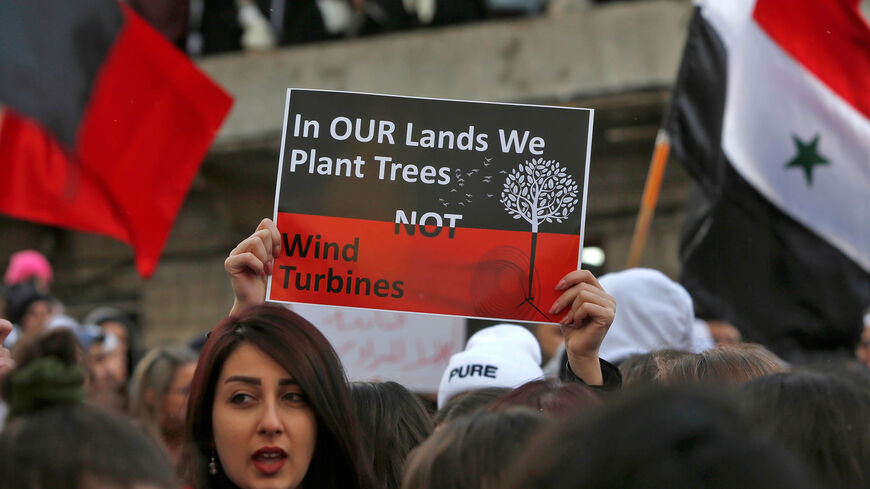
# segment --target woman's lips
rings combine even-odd
[[[287,458],[287,453],[282,449],[278,447],[263,447],[255,452],[251,458],[254,466],[262,473],[266,475],[271,475],[277,473],[283,466]]]

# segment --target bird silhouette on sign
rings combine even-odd
[[[466,193],[462,190],[472,190],[472,188],[481,188],[480,195],[485,195],[488,199],[497,195],[483,190],[482,185],[493,185],[493,178],[496,173],[488,174],[484,174],[483,169],[493,165],[494,157],[483,157],[483,167],[476,168],[472,167],[464,168],[455,168],[451,185],[444,189],[451,193],[465,193],[457,199],[451,196],[450,199],[441,198],[437,199],[446,207],[461,206],[466,207],[466,204],[471,205],[474,197],[474,193]],[[508,171],[502,170],[498,172],[505,175]],[[470,189],[464,189],[467,183]],[[489,173],[490,169],[485,171]],[[494,190],[490,188],[490,192]]]

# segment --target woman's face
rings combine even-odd
[[[223,470],[229,479],[243,489],[292,489],[299,486],[308,469],[316,443],[316,418],[302,390],[289,373],[258,348],[249,344],[242,344],[226,359],[217,382],[212,417],[214,440],[219,461],[219,470]]]
[[[178,366],[175,371],[167,392],[163,398],[163,403],[161,417],[161,425],[164,431],[175,432],[179,435],[183,434],[188,397],[189,392],[196,366],[196,362],[190,362]]]

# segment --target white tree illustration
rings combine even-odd
[[[501,201],[508,213],[515,219],[523,219],[532,225],[532,233],[528,295],[527,300],[531,300],[537,236],[540,224],[556,222],[561,223],[571,215],[577,205],[578,185],[571,175],[556,160],[533,159],[526,161],[508,174],[501,195]]]

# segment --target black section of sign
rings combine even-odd
[[[560,169],[546,181],[567,191],[545,193],[549,201],[540,201],[538,207],[562,219],[540,220],[540,232],[578,234],[580,230],[590,112],[586,110],[409,98],[340,92],[292,90],[287,121],[278,211],[395,222],[397,210],[402,210],[410,221],[412,211],[416,211],[418,220],[426,212],[461,215],[455,227],[531,231],[531,224],[518,212],[510,213],[502,201],[506,179],[524,163],[542,159],[551,170],[558,161]],[[331,133],[332,122],[343,116],[354,125],[347,140],[337,140]],[[513,202],[521,202],[522,187],[535,184],[524,178],[512,188],[517,194]],[[517,141],[526,140],[520,152],[515,143],[503,152],[502,138],[508,143],[513,132]],[[343,137],[349,127],[341,120],[334,125],[337,136]],[[427,142],[425,130],[434,131],[434,148],[423,147]],[[542,154],[536,155],[529,150],[533,138],[541,138],[536,147]],[[359,142],[355,134],[357,118],[361,121],[358,134],[369,142]],[[313,137],[315,125],[305,121],[317,121],[318,137]],[[336,159],[346,159],[339,167]],[[312,150],[315,164],[311,168]]]

